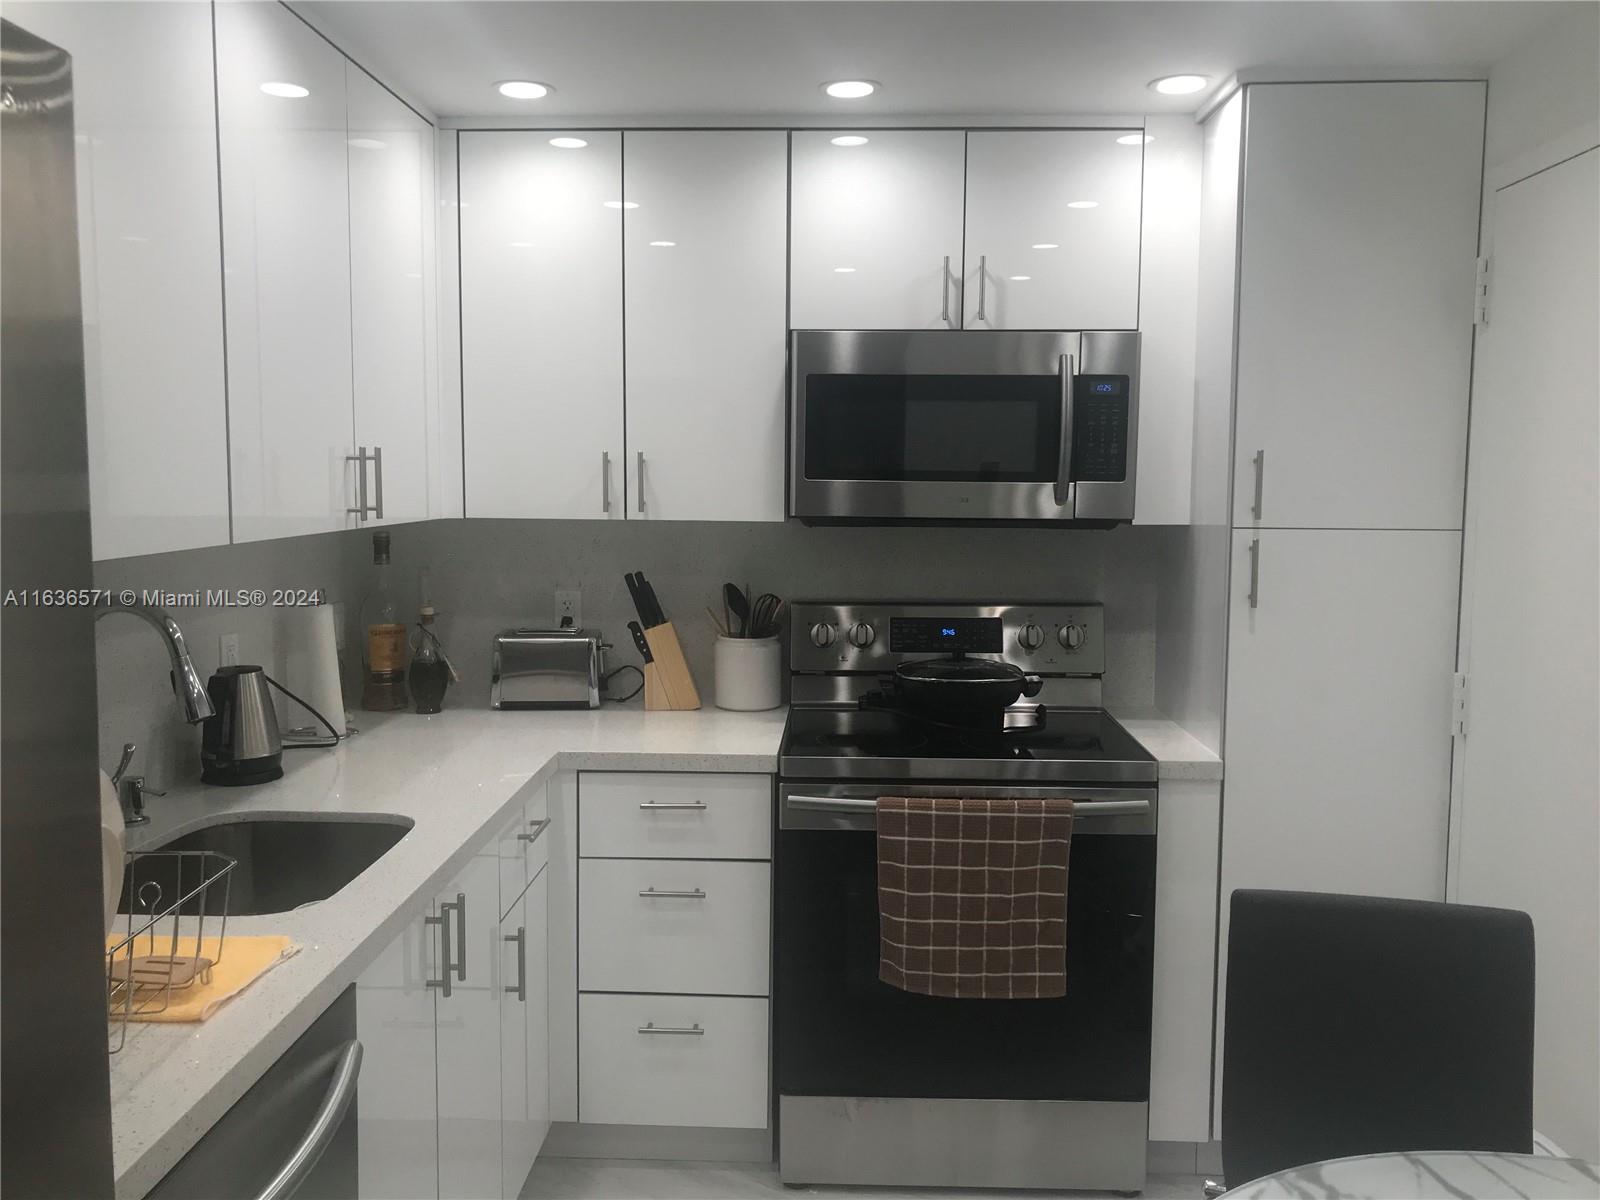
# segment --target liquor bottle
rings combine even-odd
[[[363,671],[362,708],[374,711],[395,711],[407,708],[409,701],[406,680],[407,625],[402,618],[390,564],[390,534],[386,530],[373,533],[373,584],[361,607],[361,623],[363,631]]]

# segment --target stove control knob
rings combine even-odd
[[[1058,640],[1063,648],[1069,651],[1076,651],[1082,648],[1086,641],[1087,631],[1085,627],[1081,625],[1069,623],[1061,627],[1058,633]]]
[[[850,627],[847,636],[851,645],[859,649],[865,649],[875,641],[876,631],[870,623],[864,622],[857,622]]]
[[[1017,637],[1019,646],[1026,652],[1031,653],[1044,644],[1045,634],[1042,628],[1036,624],[1027,623],[1019,631]]]
[[[836,628],[831,622],[817,622],[810,628],[810,639],[814,645],[820,648],[825,648],[832,645],[836,638]]]

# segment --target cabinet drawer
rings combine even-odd
[[[769,990],[770,928],[770,865],[762,863],[673,860],[587,860],[579,870],[579,987],[585,991],[652,992],[765,996]]]
[[[582,857],[770,859],[772,786],[770,776],[745,774],[584,773],[579,776],[579,847]]]
[[[768,1122],[768,1000],[721,997],[586,995],[580,997],[580,1049],[579,1120],[586,1123],[708,1127],[765,1128]],[[646,1028],[691,1030],[698,1026],[700,1033],[640,1032]]]

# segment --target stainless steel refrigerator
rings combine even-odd
[[[7,21],[0,21],[0,591],[7,599],[0,611],[0,1137],[0,1191],[10,1200],[38,1197],[110,1197],[113,1191],[100,872],[96,687],[92,610],[43,603],[50,591],[92,587],[84,380],[77,238],[71,60],[65,52]]]

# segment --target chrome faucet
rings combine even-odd
[[[207,693],[189,654],[182,632],[175,620],[162,608],[137,604],[114,603],[96,610],[96,620],[112,613],[123,612],[140,618],[153,627],[162,638],[171,662],[172,680],[184,718],[189,724],[197,724],[213,715],[213,709]]]

